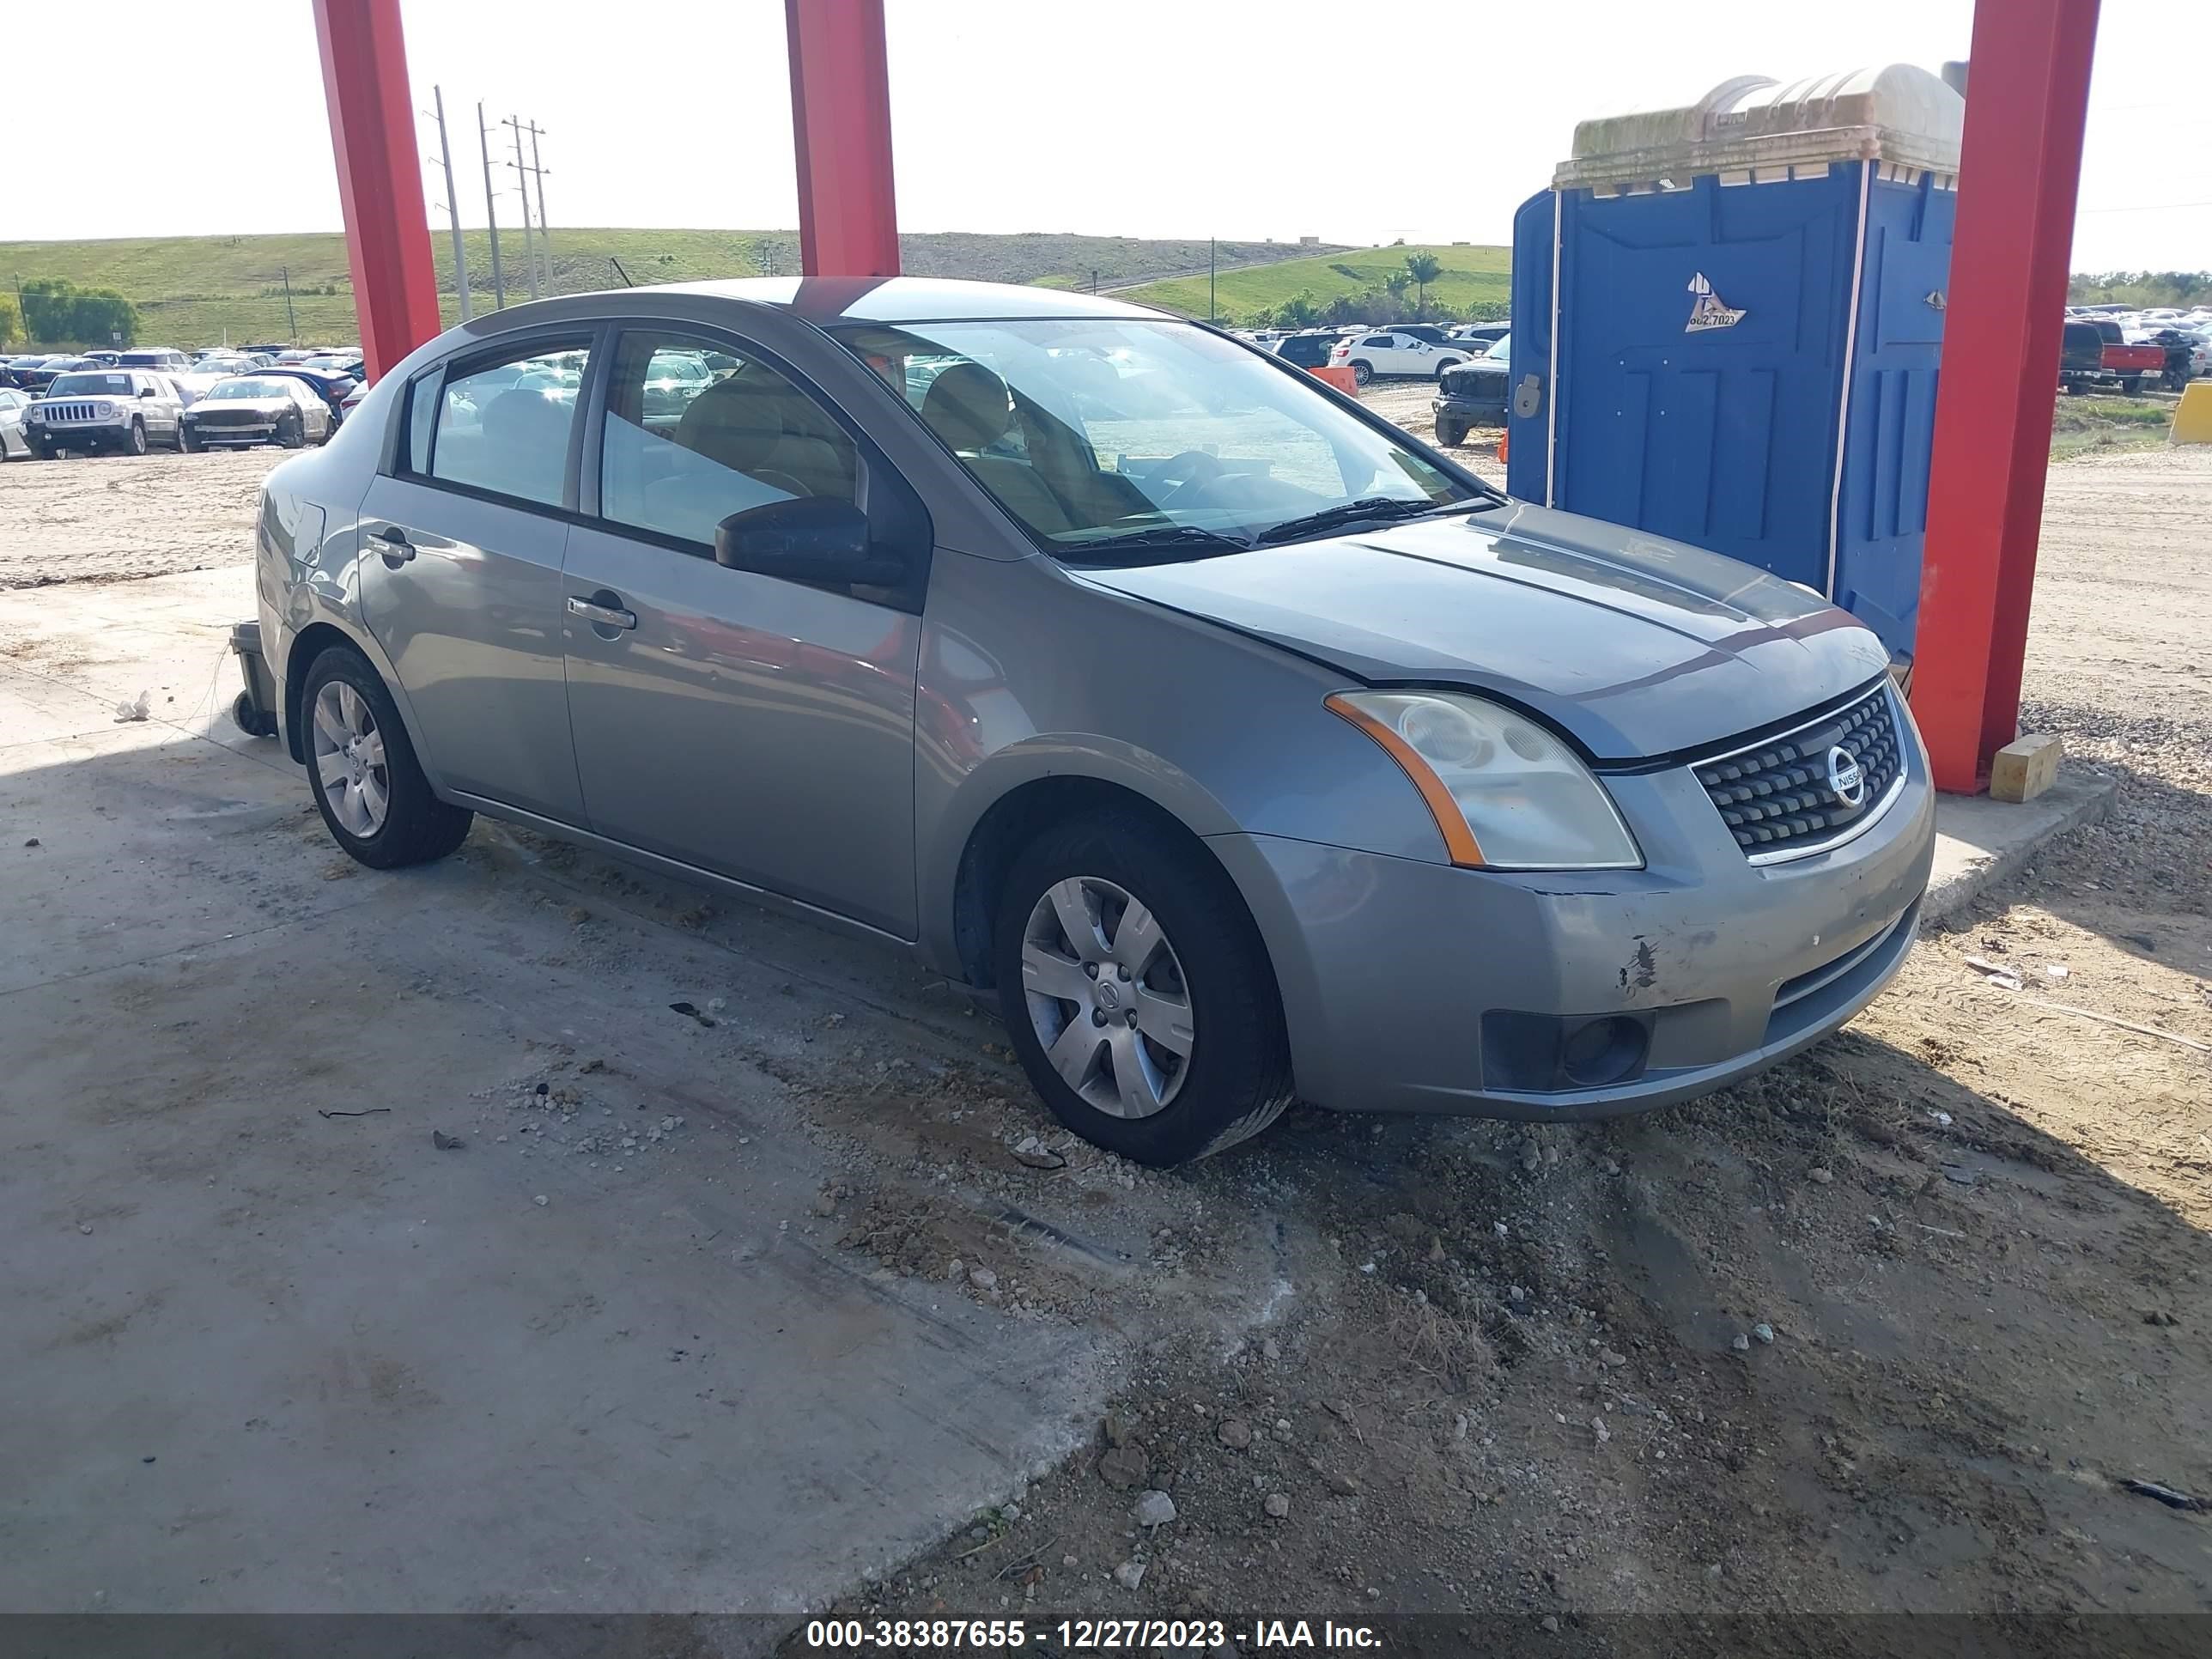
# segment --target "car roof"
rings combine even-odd
[[[902,276],[889,278],[763,277],[604,290],[508,307],[495,316],[517,326],[562,315],[619,315],[626,307],[655,295],[696,295],[787,309],[821,326],[842,322],[896,324],[928,321],[1113,318],[1159,319],[1167,313],[1108,297],[1062,289],[930,277]]]

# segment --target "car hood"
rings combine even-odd
[[[1492,511],[1167,565],[1075,571],[1079,580],[1261,638],[1372,684],[1437,684],[1491,693],[1547,719],[1599,761],[1638,761],[1694,751],[1788,718],[1855,689],[1887,670],[1888,655],[1877,637],[1843,611],[1744,563],[1622,526],[1516,502]]]
[[[211,413],[221,410],[241,410],[264,415],[289,411],[296,406],[288,398],[204,398],[193,405],[193,413]]]

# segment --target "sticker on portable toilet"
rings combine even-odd
[[[1747,314],[1744,308],[1729,307],[1714,290],[1705,274],[1695,273],[1686,290],[1696,296],[1685,331],[1696,332],[1734,326]]]

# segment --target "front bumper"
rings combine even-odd
[[[25,423],[23,431],[33,446],[48,450],[87,452],[127,447],[130,428],[128,421]]]
[[[193,421],[187,417],[185,425],[185,433],[206,447],[218,447],[225,445],[253,445],[274,442],[276,439],[276,428],[274,423],[246,426],[232,425],[209,425]]]
[[[1506,415],[1507,394],[1504,380],[1499,380],[1494,398],[1485,393],[1472,395],[1462,392],[1441,394],[1432,401],[1432,413],[1438,418],[1454,420],[1467,425],[1503,425]]]
[[[1910,951],[1932,859],[1934,799],[1923,755],[1909,742],[1905,793],[1880,823],[1854,842],[1797,860],[1758,867],[1749,863],[1686,769],[1607,780],[1647,855],[1643,871],[1539,875],[1476,871],[1274,837],[1233,834],[1210,841],[1249,901],[1277,969],[1300,1097],[1334,1109],[1554,1119],[1590,1118],[1654,1108],[1714,1090],[1771,1065],[1836,1030],[1874,998]],[[1641,1025],[1647,1047],[1633,1072],[1601,1087],[1522,1088],[1528,1070],[1500,1039],[1507,1026],[1620,1016]]]

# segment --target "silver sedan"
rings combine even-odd
[[[1824,1036],[1873,998],[1910,949],[1932,853],[1932,799],[1925,757],[1877,638],[1837,609],[1761,572],[1675,543],[1514,501],[1303,372],[1204,327],[1105,299],[1032,289],[904,279],[745,282],[562,297],[481,317],[420,349],[381,380],[326,447],[272,472],[259,518],[260,618],[286,741],[339,846],[378,868],[439,858],[486,811],[879,939],[992,996],[1044,1103],[1077,1133],[1140,1162],[1173,1164],[1254,1133],[1296,1098],[1328,1108],[1568,1118],[1656,1106],[1724,1085]]]

